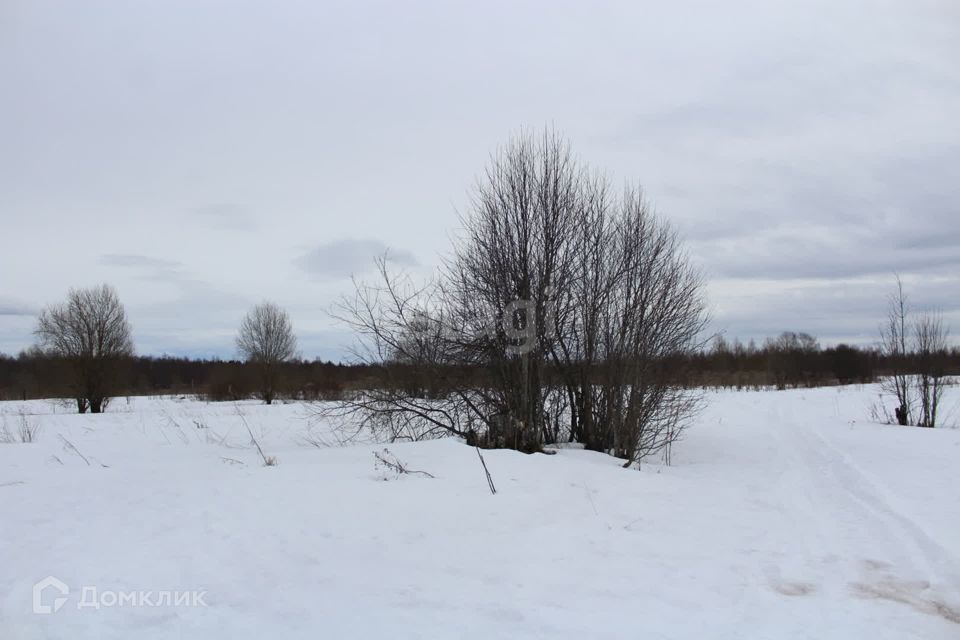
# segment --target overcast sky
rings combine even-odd
[[[707,274],[715,329],[746,340],[790,330],[811,332],[824,342],[873,341],[895,270],[903,276],[916,307],[940,307],[960,333],[960,4],[954,0],[546,2],[276,2],[0,0],[0,351],[15,353],[31,344],[35,312],[73,287],[112,282],[127,305],[140,353],[232,356],[234,331],[247,307],[268,297],[289,309],[305,356],[339,357],[351,336],[326,315],[332,301],[388,246],[398,266],[425,274],[447,250],[474,182],[490,153],[521,128],[555,127],[569,138],[578,156],[622,181],[642,182],[656,208],[685,234],[691,255]]]

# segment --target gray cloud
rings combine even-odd
[[[873,345],[878,340],[879,328],[884,318],[889,294],[893,292],[894,276],[890,274],[885,276],[844,279],[793,280],[788,282],[772,279],[763,281],[730,279],[716,280],[710,284],[714,292],[713,330],[725,332],[731,337],[761,339],[787,331],[803,331],[816,336],[826,343],[848,342]],[[943,312],[945,319],[955,327],[960,326],[960,276],[944,276],[933,278],[910,276],[904,282],[912,313],[936,310]]]
[[[20,3],[0,43],[7,100],[0,101],[0,217],[0,273],[18,275],[1,281],[0,349],[15,351],[31,342],[29,317],[17,313],[60,298],[70,286],[106,281],[116,285],[133,316],[142,349],[228,349],[244,307],[266,297],[287,305],[318,343],[342,340],[319,309],[350,287],[344,276],[365,272],[389,243],[398,264],[432,266],[458,228],[456,211],[469,209],[468,189],[497,145],[518,128],[551,124],[569,137],[576,153],[617,180],[640,181],[659,212],[680,229],[711,281],[718,322],[731,336],[787,328],[829,335],[873,333],[889,273],[900,272],[926,303],[950,308],[958,292],[952,277],[960,270],[960,126],[960,10],[954,1],[801,0],[782,2],[684,0],[646,3],[616,0],[588,4],[472,3],[275,4],[254,0],[232,4],[227,27],[217,5],[173,0],[159,4],[105,3],[92,12],[79,3]],[[314,238],[383,238],[307,245]],[[107,255],[90,260],[90,246]]]
[[[257,216],[249,207],[234,203],[213,203],[192,208],[188,212],[188,218],[205,226],[218,230],[239,230],[248,231],[257,228]]]
[[[182,264],[176,261],[161,259],[143,255],[133,254],[105,254],[99,260],[100,264],[113,267],[123,267],[168,270],[181,268]]]
[[[407,251],[390,248],[382,242],[374,240],[345,239],[330,242],[320,245],[294,259],[294,265],[312,276],[331,279],[344,278],[370,270],[374,265],[374,259],[386,253],[388,261],[401,266],[418,266],[419,263],[413,254]]]
[[[871,159],[859,169],[864,173],[851,181],[863,183],[851,186],[849,174],[829,174],[809,169],[801,174],[792,168],[769,165],[760,174],[763,188],[775,188],[782,202],[772,202],[764,209],[728,210],[747,197],[720,201],[717,216],[704,221],[688,220],[682,226],[697,256],[714,276],[743,278],[840,278],[906,272],[931,274],[956,272],[960,267],[960,182],[951,178],[952,167],[960,166],[960,146]]]
[[[0,297],[0,353],[9,354],[14,354],[29,347],[33,342],[33,337],[32,333],[35,327],[35,316],[39,309],[14,299]]]
[[[862,233],[856,228],[841,229],[826,227],[806,228],[785,227],[765,233],[694,243],[694,254],[710,268],[709,273],[715,276],[746,279],[807,279],[814,278],[835,279],[900,272],[934,274],[960,271],[960,247],[953,245],[923,247],[919,246],[898,247],[896,234]]]
[[[0,297],[0,316],[20,317],[21,316],[33,316],[37,314],[38,309],[32,305],[28,304],[12,299]]]
[[[120,269],[129,271],[138,280],[179,285],[191,279],[187,276],[182,262],[137,254],[107,254],[100,257],[99,264],[110,268],[113,273],[117,273]]]

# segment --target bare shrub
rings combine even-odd
[[[691,352],[697,349],[706,318],[701,275],[691,265],[673,228],[651,211],[639,187],[615,194],[605,180],[578,161],[562,138],[547,131],[541,138],[524,134],[496,154],[478,186],[452,255],[435,279],[419,286],[406,276],[388,273],[386,258],[379,261],[379,284],[356,283],[355,296],[342,300],[334,313],[362,337],[357,359],[378,371],[377,382],[319,410],[322,415],[361,425],[391,440],[457,435],[478,446],[538,451],[545,445],[569,439],[622,458],[627,466],[677,440],[702,395],[685,387]]]
[[[30,420],[27,415],[22,412],[18,415],[17,431],[17,435],[21,443],[31,443],[37,440],[40,430],[40,421]]]
[[[886,322],[881,328],[881,340],[883,353],[887,358],[893,373],[882,382],[882,391],[895,397],[898,405],[894,411],[896,422],[901,425],[915,424],[921,427],[934,428],[938,422],[938,413],[945,387],[951,383],[948,376],[949,344],[949,329],[939,312],[927,311],[912,320],[902,282],[897,276],[895,293],[890,297]],[[874,413],[886,414],[885,409]]]
[[[12,429],[9,425],[7,415],[0,416],[0,444],[29,443],[35,442],[39,435],[41,428],[40,424],[37,420],[32,420],[22,411],[18,413],[15,425]]]
[[[884,424],[897,424],[897,420],[884,403],[883,400],[883,393],[881,393],[876,401],[873,402],[869,407],[869,411],[870,419],[874,422]]]
[[[896,275],[896,292],[889,297],[886,321],[881,327],[881,348],[891,365],[892,374],[881,382],[884,392],[892,395],[896,398],[897,406],[894,413],[899,425],[910,425],[914,408],[911,390],[912,382],[908,367],[909,315],[909,305],[900,277]]]
[[[918,426],[932,428],[937,425],[938,413],[947,379],[946,366],[949,331],[939,312],[929,312],[921,315],[916,322],[914,327],[916,351],[917,380],[916,387],[919,403],[919,410]]]

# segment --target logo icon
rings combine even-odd
[[[35,584],[33,588],[33,612],[36,614],[49,614],[58,611],[66,602],[69,591],[68,585],[53,576],[48,576]],[[48,604],[43,604],[43,593],[49,589],[55,590],[59,595],[54,597],[52,605]]]

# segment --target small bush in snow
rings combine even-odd
[[[385,448],[379,452],[374,452],[375,461],[374,466],[375,470],[381,472],[381,477],[386,480],[387,472],[393,473],[395,478],[405,474],[413,474],[422,475],[431,478],[435,477],[428,472],[410,469],[406,464],[400,461],[389,449]]]
[[[25,414],[21,412],[17,420],[15,427],[11,430],[6,416],[3,416],[2,425],[0,428],[0,443],[6,444],[21,443],[33,443],[37,438],[40,431],[40,423],[29,419]]]

